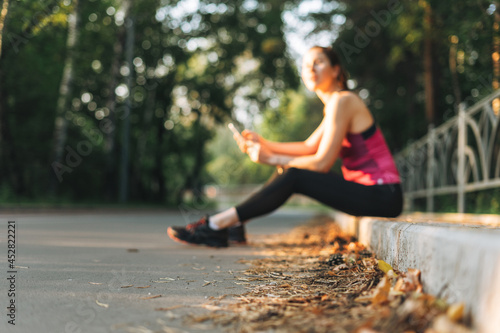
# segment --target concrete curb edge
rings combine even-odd
[[[337,212],[332,215],[343,231],[357,237],[359,241],[372,250],[378,258],[384,260],[396,269],[404,272],[411,268],[418,268],[422,273],[422,282],[425,292],[444,299],[450,303],[465,302],[467,313],[471,315],[473,326],[481,333],[500,333],[500,229],[494,228],[469,227],[462,224],[458,225],[447,223],[416,223],[395,219],[370,218],[366,217],[358,218]]]

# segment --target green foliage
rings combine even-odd
[[[210,178],[210,182],[219,185],[250,184],[257,184],[267,180],[274,171],[273,167],[257,164],[250,161],[249,157],[241,152],[232,137],[232,133],[225,126],[218,129],[215,139],[208,145],[207,149],[212,158],[207,165],[207,171]]]
[[[496,188],[477,192],[469,193],[466,196],[466,208],[467,212],[477,214],[500,214],[500,189]]]
[[[200,1],[198,8],[187,8],[185,1],[147,0],[133,2],[130,13],[135,29],[133,78],[134,84],[128,93],[124,85],[128,76],[124,55],[126,18],[122,9],[125,0],[81,1],[80,31],[75,62],[75,76],[71,106],[64,116],[69,122],[62,163],[54,199],[76,200],[117,201],[118,177],[123,121],[127,116],[130,121],[130,200],[178,204],[188,190],[198,194],[203,184],[211,180],[204,167],[208,160],[206,145],[214,136],[217,126],[231,119],[236,96],[257,108],[264,108],[272,97],[267,91],[297,87],[298,82],[291,60],[285,56],[280,4],[273,0],[250,5],[245,1]],[[32,0],[12,3],[3,37],[5,51],[0,62],[0,89],[2,94],[0,127],[7,130],[1,131],[1,192],[4,200],[31,200],[45,197],[55,176],[51,164],[55,113],[63,67],[66,58],[67,18],[74,9],[74,1],[43,2]],[[133,106],[130,115],[125,115],[122,109],[128,95]],[[113,73],[113,66],[118,60],[119,74]]]
[[[288,91],[282,99],[279,107],[275,109],[269,109],[264,112],[261,129],[264,137],[276,141],[301,141],[307,139],[309,135],[313,132],[320,123],[323,117],[323,104],[319,99],[308,92],[302,90],[298,92]]]
[[[268,108],[263,112],[261,122],[255,125],[260,135],[269,140],[285,142],[306,140],[319,124],[323,116],[323,106],[320,100],[315,96],[302,90],[296,92],[288,89],[281,100],[278,108]],[[209,147],[209,151],[214,159],[207,165],[207,169],[214,183],[221,185],[236,184],[252,184],[261,183],[269,178],[274,171],[274,167],[256,164],[250,161],[247,155],[241,152],[232,138],[232,133],[225,127],[218,130],[217,136]]]
[[[500,214],[500,202],[498,198],[500,197],[500,189],[496,188],[495,189],[491,189],[474,192],[466,193],[465,213],[474,214]],[[441,213],[452,213],[457,211],[457,195],[453,195],[439,195],[434,197],[434,212]],[[414,211],[426,211],[426,199],[416,199],[414,205]]]
[[[471,0],[451,4],[446,2],[430,1],[375,1],[343,1],[337,6],[331,6],[329,11],[317,16],[316,26],[330,29],[339,34],[334,44],[344,59],[344,63],[357,85],[357,90],[365,89],[369,94],[365,99],[383,130],[390,147],[398,151],[405,147],[408,142],[420,137],[428,131],[424,111],[423,48],[425,29],[424,7],[430,6],[432,21],[431,37],[433,48],[435,91],[436,126],[455,114],[456,102],[453,90],[453,82],[449,61],[452,35],[457,37],[458,82],[462,100],[470,105],[491,92],[492,74],[492,52],[494,16],[488,10],[492,2]],[[337,16],[345,17],[345,23],[341,25],[332,22],[332,17]],[[304,20],[310,19],[307,15]]]
[[[304,29],[299,20],[315,26],[305,38],[314,41],[316,35],[327,34],[339,50],[353,82],[374,114],[392,150],[399,150],[428,130],[424,114],[424,89],[422,52],[424,37],[424,6],[431,5],[433,22],[432,37],[435,63],[437,124],[454,115],[456,105],[453,76],[449,64],[451,42],[456,39],[458,83],[462,100],[470,105],[491,91],[492,69],[493,16],[490,1],[466,0],[452,4],[435,1],[352,1],[324,2],[320,10],[307,12],[306,0],[218,1],[200,0],[197,8],[190,8],[183,0],[150,0],[132,1],[130,16],[134,21],[134,64],[132,68],[133,85],[128,93],[132,106],[130,116],[123,113],[126,97],[125,28],[129,18],[123,16],[124,0],[81,0],[80,33],[75,61],[75,78],[70,106],[65,115],[69,122],[63,162],[67,168],[50,200],[113,202],[117,200],[120,158],[124,120],[127,116],[131,126],[129,164],[130,200],[179,204],[187,192],[198,193],[205,182],[246,183],[262,182],[274,169],[254,164],[238,150],[224,124],[235,119],[242,112],[260,121],[254,125],[267,139],[287,141],[303,140],[314,130],[323,115],[321,102],[299,89],[299,80],[294,62],[287,50],[285,31],[299,32]],[[60,94],[59,87],[66,58],[67,17],[75,9],[74,1],[44,1],[27,0],[11,2],[2,38],[3,45],[0,72],[0,200],[7,201],[48,199],[51,181],[55,179],[51,165],[57,100]],[[284,18],[290,13],[300,23],[290,27]],[[484,205],[489,201],[488,196],[478,196],[477,201]],[[78,153],[78,159],[70,151]]]

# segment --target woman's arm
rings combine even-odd
[[[286,154],[278,154],[270,150],[264,145],[255,148],[251,157],[255,162],[266,163],[266,164],[300,168],[321,172],[326,172],[330,170],[338,156],[341,148],[342,142],[349,128],[353,115],[350,106],[353,96],[346,94],[342,94],[341,96],[337,95],[326,105],[324,118],[321,124],[315,132],[310,136],[318,140],[317,147],[313,153],[302,156],[293,156]],[[318,137],[314,137],[315,133]],[[258,153],[254,152],[258,149]]]
[[[245,130],[241,133],[243,138],[234,137],[240,147],[241,150],[246,153],[249,146],[258,144],[269,152],[269,153],[292,156],[297,156],[312,155],[317,151],[323,130],[323,121],[305,141],[297,142],[275,142],[267,140],[260,136],[256,133],[251,131]]]
[[[312,134],[304,141],[296,142],[275,142],[260,138],[259,143],[267,148],[271,152],[275,154],[287,155],[292,156],[299,156],[310,155],[315,154],[317,150],[323,133],[323,128],[324,126],[322,121]]]

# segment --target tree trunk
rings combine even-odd
[[[9,4],[9,0],[3,0],[0,15],[0,143],[2,143],[4,136],[5,129],[3,128],[6,126],[5,107],[5,100],[3,96],[3,88],[2,90],[3,77],[2,73],[3,67],[1,66],[3,39],[3,33],[6,19],[8,12]],[[0,148],[4,145],[0,145]]]
[[[123,203],[128,201],[129,191],[128,192],[129,174],[129,148],[130,126],[130,117],[132,106],[131,96],[132,92],[133,76],[134,67],[133,66],[133,58],[134,50],[135,32],[134,21],[130,12],[130,8],[132,4],[131,0],[126,0],[122,3],[126,9],[125,11],[126,37],[126,60],[129,71],[127,78],[127,86],[129,94],[125,102],[125,116],[123,120],[122,143],[121,158],[120,173],[119,196],[119,200]]]
[[[146,171],[150,175],[149,179],[149,183],[144,184],[155,199],[159,201],[163,198],[157,196],[160,189],[160,174],[161,170],[158,170],[158,158],[156,152],[157,150],[161,150],[163,122],[157,121],[158,125],[156,127],[152,124],[156,105],[158,85],[156,81],[152,80],[152,83],[145,86],[147,96],[143,108],[143,117],[139,136],[138,134],[136,149],[136,154],[137,158],[134,159],[134,169],[137,174],[144,172],[144,165],[140,162],[145,160],[150,156],[154,157],[155,163],[151,170]],[[153,127],[156,132],[158,126],[160,127],[159,132],[157,132],[157,141],[148,146],[148,141]],[[157,182],[157,187],[153,186]]]
[[[205,160],[204,150],[205,144],[205,138],[203,137],[201,119],[201,112],[197,109],[193,110],[198,116],[194,124],[194,129],[196,133],[196,140],[195,144],[196,148],[195,155],[195,161],[191,176],[193,194],[194,198],[197,202],[201,202],[203,198],[201,178],[201,174]]]
[[[154,114],[156,102],[156,97],[158,84],[155,82],[150,86],[146,86],[147,93],[147,97],[143,109],[143,120],[142,125],[141,132],[137,140],[137,160],[140,161],[146,158],[146,149],[148,136],[151,128],[151,125]]]
[[[496,9],[494,14],[493,33],[493,51],[492,55],[493,65],[493,79],[492,86],[493,90],[500,89],[500,20],[499,3],[495,0]],[[497,116],[500,114],[500,99],[498,98],[493,101],[493,110]]]
[[[4,128],[6,125],[5,120],[6,122],[5,111],[5,100],[3,96],[3,88],[2,90],[3,77],[2,72],[3,68],[0,63],[0,143],[2,143],[4,136]],[[1,61],[3,41],[3,36],[4,26],[8,12],[9,4],[9,0],[3,0],[1,9],[0,14],[0,60]],[[3,145],[0,144],[0,149]]]
[[[108,199],[111,200],[116,197],[117,190],[116,163],[117,158],[116,143],[116,130],[117,126],[116,111],[116,95],[115,91],[118,84],[118,79],[120,72],[120,67],[123,57],[125,30],[125,26],[121,25],[118,29],[116,40],[113,46],[113,55],[110,73],[110,79],[108,85],[109,95],[106,101],[106,107],[109,111],[109,115],[106,119],[106,125],[103,130],[104,138],[104,150],[106,162],[106,182],[104,190]]]
[[[156,148],[155,165],[153,172],[153,176],[158,184],[158,190],[157,197],[159,202],[165,202],[166,194],[166,183],[165,185],[166,180],[164,174],[164,166],[163,162],[164,160],[163,141],[164,143],[165,130],[164,126],[162,122],[158,122],[157,129],[157,138],[158,140]]]
[[[451,36],[451,43],[449,55],[449,66],[451,73],[452,83],[454,95],[455,102],[454,103],[455,107],[455,111],[458,112],[459,108],[459,104],[461,103],[461,93],[457,69],[457,50],[458,36]]]
[[[435,120],[435,105],[434,88],[433,65],[433,44],[432,31],[433,27],[432,12],[431,4],[427,1],[423,1],[424,11],[424,55],[423,59],[424,63],[424,77],[425,99],[425,107],[426,119],[428,124],[434,124]]]
[[[2,47],[3,33],[5,20],[7,16],[9,7],[9,0],[3,0],[2,5],[0,12],[0,57],[1,59],[2,51]]]
[[[13,145],[13,140],[7,120],[7,109],[6,100],[3,87],[4,79],[3,73],[2,56],[5,53],[2,53],[2,43],[5,29],[5,25],[10,4],[8,0],[3,0],[0,11],[0,162],[1,160],[0,170],[1,174],[0,179],[0,184],[10,186],[15,195],[22,195],[26,189],[24,180],[23,179],[22,170],[16,166],[18,161],[17,156],[17,151]]]
[[[80,1],[76,0],[73,11],[68,17],[67,53],[64,66],[62,79],[60,84],[59,93],[59,97],[57,102],[54,132],[54,143],[52,155],[51,171],[55,173],[56,177],[51,179],[51,192],[54,193],[57,187],[56,179],[59,183],[63,181],[63,176],[65,172],[70,172],[71,168],[63,164],[63,154],[67,139],[67,133],[68,121],[66,117],[66,112],[68,111],[72,97],[74,73],[74,66],[76,53],[75,49],[79,38],[80,13]]]

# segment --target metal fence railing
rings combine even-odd
[[[395,157],[396,163],[401,174],[405,196],[409,209],[413,210],[415,198],[426,198],[427,211],[434,211],[434,199],[435,195],[452,194],[457,194],[457,211],[462,214],[465,210],[465,195],[469,192],[500,187],[500,138],[499,115],[494,112],[500,102],[500,90],[497,90],[474,105],[466,109],[462,104],[457,115],[436,128],[430,127],[427,135],[413,143]]]

